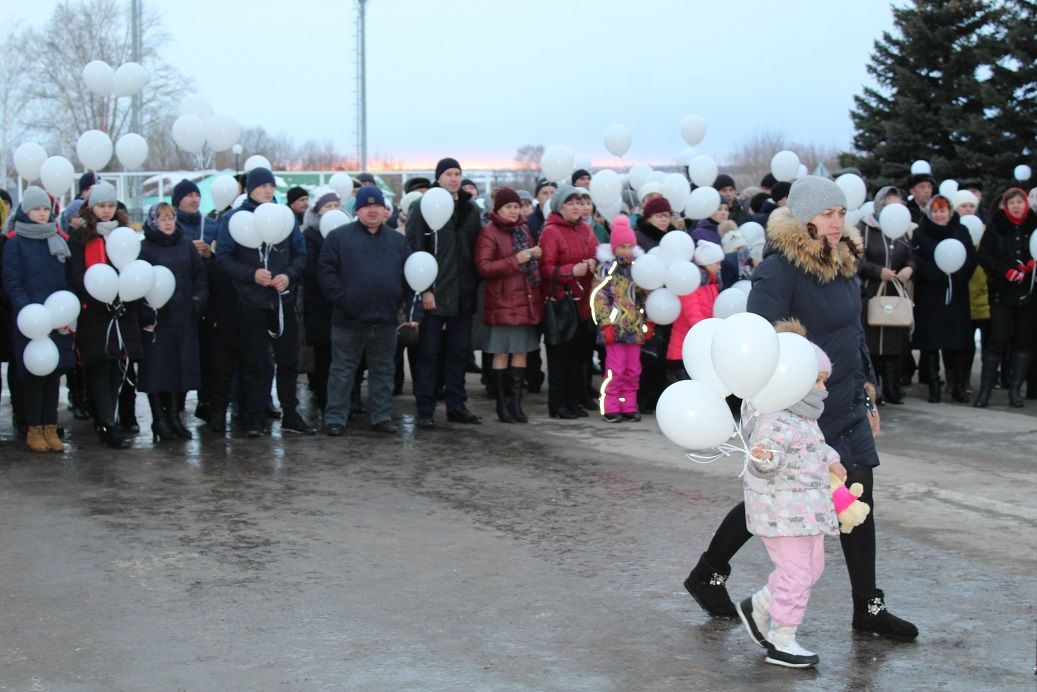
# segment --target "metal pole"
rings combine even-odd
[[[142,49],[142,13],[141,0],[130,0],[131,4],[131,60],[140,64]],[[142,97],[142,89],[132,96],[131,107],[130,130],[140,135],[142,127],[141,119]],[[139,219],[143,222],[143,211],[141,207],[141,181],[140,176],[131,174],[130,183],[130,196],[133,201],[133,205],[140,215]]]
[[[358,8],[357,42],[358,60],[358,97],[357,101],[358,115],[358,142],[359,166],[362,172],[367,169],[366,111],[366,78],[365,55],[365,5],[367,0],[357,0]]]

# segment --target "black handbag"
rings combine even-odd
[[[544,318],[544,333],[545,343],[552,346],[567,343],[575,338],[579,324],[579,318],[576,303],[571,293],[567,289],[563,298],[556,300],[554,296],[559,271],[557,267],[552,274],[545,305]]]

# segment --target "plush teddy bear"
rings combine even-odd
[[[835,510],[840,523],[840,529],[842,533],[850,533],[853,528],[863,523],[870,512],[870,506],[858,500],[863,492],[863,486],[859,483],[853,483],[848,489],[837,475],[830,473],[829,478]]]

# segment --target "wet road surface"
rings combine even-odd
[[[1020,412],[919,402],[884,409],[883,465],[876,474],[880,585],[893,612],[912,619],[922,631],[917,643],[901,644],[852,634],[848,583],[837,539],[827,541],[827,570],[814,593],[799,639],[822,658],[814,672],[770,667],[736,622],[708,619],[680,585],[718,523],[742,493],[734,462],[695,467],[661,437],[650,417],[638,424],[608,425],[595,418],[569,422],[547,420],[543,394],[526,399],[534,420],[527,426],[497,424],[473,377],[471,405],[488,419],[483,426],[444,425],[438,432],[414,431],[409,399],[396,399],[400,435],[369,433],[362,419],[341,438],[281,436],[218,439],[207,433],[187,443],[153,445],[143,432],[130,452],[105,451],[86,425],[61,412],[72,439],[65,455],[32,455],[12,439],[6,389],[0,418],[0,528],[0,689],[78,690],[205,689],[523,690],[852,689],[1034,689],[1034,598],[1037,593],[1033,457],[1037,404]],[[736,599],[759,587],[770,569],[763,545],[754,540],[735,558],[729,588]]]

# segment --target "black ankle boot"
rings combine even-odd
[[[129,438],[120,434],[117,430],[117,426],[115,420],[110,420],[98,425],[98,430],[101,442],[107,447],[115,449],[125,449],[129,447],[131,442]]]
[[[163,406],[165,410],[167,423],[174,432],[176,436],[182,439],[192,439],[193,435],[190,430],[185,427],[182,421],[178,410],[176,393],[167,392],[160,395],[163,397]]]
[[[1021,388],[1026,379],[1031,358],[1031,352],[1027,351],[1016,351],[1013,355],[1008,391],[1010,406],[1021,409],[1024,405],[1024,400]]]
[[[704,553],[698,563],[684,582],[684,586],[700,606],[711,616],[725,618],[737,618],[737,612],[726,588],[726,583],[731,571],[729,566],[722,570],[714,568],[707,560]]]
[[[962,403],[968,403],[970,399],[968,392],[969,369],[966,367],[965,356],[955,356],[956,363],[952,373],[948,376],[951,382],[952,394],[952,399],[957,402]]]
[[[151,428],[153,435],[153,441],[158,442],[167,441],[175,439],[176,434],[169,424],[160,394],[150,393],[147,396],[152,415],[152,421]]]
[[[492,374],[490,380],[495,391],[496,406],[496,410],[498,418],[502,423],[514,424],[516,421],[508,405],[508,399],[510,395],[510,382],[507,369],[490,369]]]
[[[910,622],[893,615],[887,610],[884,600],[884,593],[877,589],[873,592],[866,594],[853,594],[853,614],[852,625],[854,630],[864,633],[869,633],[895,640],[906,641],[914,640],[918,635],[917,627]]]
[[[887,404],[898,405],[903,405],[903,400],[899,384],[898,367],[898,361],[896,356],[882,356],[881,366],[882,386],[883,397]]]
[[[508,400],[510,410],[517,423],[528,423],[528,418],[523,410],[521,401],[523,394],[525,374],[525,368],[509,368],[508,372],[510,383],[509,399]]]
[[[997,378],[998,367],[1001,361],[1000,355],[984,353],[981,357],[981,370],[980,387],[974,403],[974,407],[984,408],[988,406],[990,397],[994,388]]]
[[[923,369],[927,376],[929,393],[928,400],[931,403],[941,403],[940,365],[939,352],[927,352],[923,354]]]

